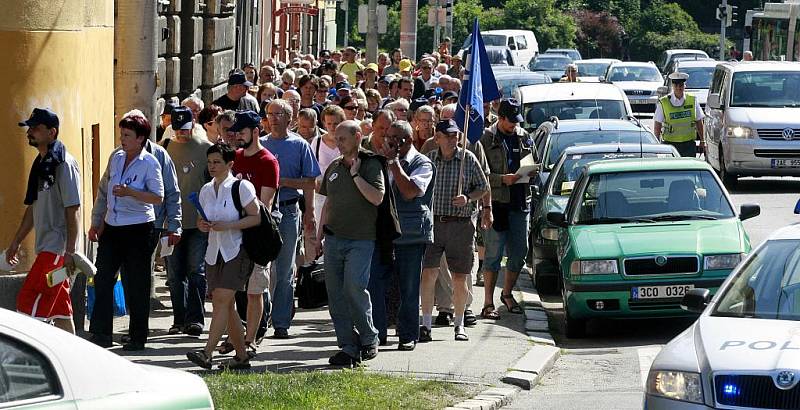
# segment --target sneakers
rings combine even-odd
[[[470,310],[472,309],[466,309],[464,315],[464,322],[465,326],[474,326],[477,322],[477,318],[475,314]]]
[[[434,322],[434,325],[438,326],[447,327],[451,325],[452,323],[453,318],[453,314],[449,312],[440,312],[437,316]]]
[[[144,343],[134,342],[130,342],[123,345],[122,350],[127,351],[140,351],[145,350],[145,345]]]
[[[416,345],[416,341],[401,341],[398,345],[398,350],[401,351],[412,351],[415,349]]]
[[[275,328],[273,336],[274,339],[289,339],[288,329],[279,328]]]
[[[374,346],[363,347],[361,350],[361,360],[363,361],[367,361],[373,359],[378,355],[378,351],[377,346],[373,345]]]
[[[453,338],[457,341],[468,341],[469,339],[468,335],[466,334],[463,326],[456,326],[454,331],[455,333]]]
[[[329,358],[329,364],[333,366],[356,367],[360,364],[361,360],[360,358],[355,358],[351,356],[343,351],[340,351],[333,356]]]
[[[186,334],[190,336],[193,336],[198,337],[202,334],[203,330],[202,326],[198,324],[190,324],[185,327],[184,332]]]
[[[420,326],[419,333],[419,338],[418,342],[423,343],[432,341],[431,330],[424,326]]]
[[[176,335],[182,333],[184,329],[184,325],[174,324],[168,329],[167,334],[170,335]]]
[[[113,341],[111,336],[107,335],[92,334],[89,341],[101,347],[105,348],[109,348],[113,346]]]

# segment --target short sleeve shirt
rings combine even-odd
[[[233,173],[236,178],[246,180],[252,183],[257,194],[259,197],[263,187],[265,187],[277,189],[279,180],[279,164],[277,159],[266,149],[263,148],[255,154],[249,157],[244,155],[244,149],[237,149],[233,167]]]
[[[81,197],[80,193],[81,185],[80,173],[77,162],[69,153],[65,153],[65,160],[56,168],[55,185],[49,186],[40,182],[36,201],[32,203],[35,235],[35,253],[48,252],[62,255],[65,251],[67,232],[65,213],[64,208],[80,205]]]
[[[280,178],[289,178],[293,179],[304,178],[315,178],[319,176],[320,172],[318,164],[307,141],[295,134],[290,133],[284,138],[273,138],[269,135],[260,138],[261,145],[267,149],[277,158],[279,165]],[[301,195],[299,190],[286,187],[281,187],[279,194],[278,201],[287,201],[297,198]]]
[[[376,240],[376,224],[378,213],[378,207],[369,202],[359,190],[350,174],[350,169],[344,163],[342,158],[338,158],[327,169],[321,184],[320,193],[327,196],[328,209],[326,219],[326,225],[336,237],[353,240]],[[358,173],[361,178],[384,193],[384,183],[381,163],[377,159],[363,159]]]
[[[234,204],[231,191],[234,183],[238,180],[230,174],[220,185],[216,193],[213,180],[204,185],[200,191],[199,200],[204,212],[211,222],[226,222],[239,220],[240,216]],[[210,231],[205,256],[205,262],[211,265],[216,263],[218,254],[221,254],[224,261],[228,262],[239,254],[242,242],[242,234],[240,229],[232,229],[221,231]],[[243,208],[249,205],[256,197],[255,187],[249,182],[244,179],[239,186],[240,200]]]

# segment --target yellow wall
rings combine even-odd
[[[24,210],[23,202],[28,173],[36,151],[26,143],[25,129],[17,126],[18,121],[27,118],[34,107],[50,107],[58,114],[61,122],[59,137],[80,164],[83,183],[83,198],[84,234],[88,228],[92,199],[92,124],[99,124],[101,171],[114,144],[115,128],[113,110],[113,57],[114,51],[113,0],[2,0],[3,10],[0,17],[0,86],[8,100],[5,110],[0,110],[0,127],[3,137],[0,164],[6,175],[0,183],[0,249],[4,249],[12,238]],[[27,270],[33,259],[33,234],[22,248],[22,263],[17,270]]]

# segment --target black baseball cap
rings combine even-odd
[[[53,111],[48,108],[34,108],[28,120],[17,123],[21,127],[25,126],[30,127],[34,127],[41,124],[49,128],[58,128],[60,124],[59,118]]]
[[[230,127],[229,131],[233,132],[237,132],[243,129],[248,128],[256,128],[260,125],[261,117],[255,112],[251,110],[245,110],[241,111],[237,111],[235,115],[235,120],[234,124]]]
[[[247,80],[245,74],[242,70],[235,70],[230,73],[228,81],[228,86],[235,85],[243,85],[247,87],[252,87],[253,83]]]
[[[425,98],[421,97],[416,99],[411,102],[409,106],[409,110],[413,112],[418,110],[421,107],[429,104],[429,102],[427,98]]]
[[[453,98],[458,98],[458,94],[452,91],[446,91],[442,96],[442,100],[447,100]]]
[[[162,115],[171,115],[174,109],[178,107],[179,107],[179,105],[173,102],[169,102],[165,104],[165,105],[162,112]]]
[[[440,121],[436,124],[435,131],[444,133],[448,134],[455,133],[460,131],[455,121],[451,119],[447,119],[449,120],[444,120]]]
[[[516,99],[510,98],[501,101],[500,106],[498,112],[498,116],[504,117],[510,121],[515,123],[519,123],[524,121],[520,111],[520,103]]]
[[[171,119],[171,123],[174,130],[188,130],[192,129],[193,125],[193,119],[191,110],[188,108],[183,106],[179,106],[172,109]]]

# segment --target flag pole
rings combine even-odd
[[[461,156],[459,175],[458,182],[458,186],[457,195],[461,195],[462,193],[464,182],[464,175],[465,159],[467,147],[467,140],[466,136],[468,135],[471,109],[471,105],[467,105],[465,108],[465,112],[464,131],[459,139],[459,143],[463,144],[463,150]]]

